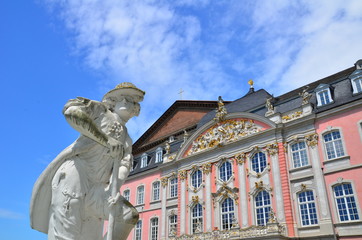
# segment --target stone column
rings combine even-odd
[[[211,173],[210,175],[211,169],[211,163],[206,163],[202,165],[202,169],[205,180],[205,218],[206,228],[206,232],[211,232],[212,230],[212,208],[211,189]]]
[[[185,226],[186,220],[186,182],[187,172],[186,170],[183,170],[179,171],[179,178],[181,182],[180,185],[181,186],[180,193],[180,203],[181,201],[179,208],[180,206],[180,221],[179,219],[180,227],[180,235],[186,234],[186,224]]]
[[[323,219],[330,218],[330,214],[328,208],[328,201],[327,194],[324,182],[325,181],[321,167],[321,163],[319,158],[318,147],[317,149],[318,139],[318,135],[315,133],[312,134],[308,135],[307,134],[306,139],[307,145],[309,146],[308,150],[309,150],[311,158],[311,163],[313,167],[313,171],[316,187],[316,192],[318,195],[317,199],[319,198],[320,203],[320,207],[321,217]]]
[[[242,153],[237,155],[236,154],[235,158],[238,164],[238,168],[239,188],[239,204],[241,216],[241,227],[243,228],[248,227],[248,202],[246,190],[245,172],[244,167],[246,157],[245,153]]]
[[[268,144],[266,149],[270,157],[272,165],[272,170],[274,183],[275,195],[275,200],[277,209],[276,210],[277,216],[277,220],[280,222],[285,222],[284,202],[283,199],[282,184],[281,180],[279,163],[278,154],[278,146],[277,142],[272,144]]]
[[[166,209],[167,199],[167,191],[168,181],[168,177],[165,177],[161,178],[162,191],[161,206],[161,234],[160,239],[162,240],[166,239],[167,215]]]

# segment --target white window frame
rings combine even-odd
[[[178,195],[178,181],[177,177],[174,177],[169,179],[169,197],[172,198],[179,196]]]
[[[134,240],[142,240],[142,220],[138,220],[138,221],[135,226]]]
[[[362,92],[362,70],[360,69],[358,69],[354,71],[350,76],[351,83],[353,91],[353,94],[358,94]]]
[[[161,185],[160,181],[156,180],[158,181],[153,182],[152,185],[151,197],[152,201],[156,201],[160,200],[160,193]],[[158,188],[155,188],[156,183],[158,186]],[[155,198],[156,194],[159,197]]]
[[[160,146],[159,148],[157,148],[155,155],[155,163],[158,163],[163,161],[163,150]]]
[[[145,188],[145,186],[143,185],[141,185],[137,187],[137,205],[139,205],[144,204]],[[142,192],[141,190],[142,188]]]
[[[270,215],[271,205],[272,207],[271,197],[270,193],[264,189],[264,190],[259,191],[254,197],[254,201],[255,225],[260,226],[264,226],[268,223]],[[259,206],[257,206],[257,199],[256,199],[259,195],[260,194],[262,193],[265,192],[268,194],[269,200],[269,204],[265,205],[264,205],[265,200],[263,195],[262,197],[262,201],[263,205]],[[258,214],[258,209],[261,209],[263,217],[259,223]]]
[[[190,212],[190,216],[191,222],[190,220],[191,225],[190,232],[191,230],[191,234],[197,233],[195,231],[197,227],[198,222],[200,222],[202,227],[202,233],[204,228],[203,223],[204,225],[203,218],[203,207],[200,203],[196,203],[192,208]],[[196,213],[196,216],[193,214]]]
[[[140,168],[144,168],[147,167],[148,163],[148,156],[145,152],[144,154],[142,154],[141,158],[140,162],[141,160]]]
[[[223,230],[229,230],[231,229],[233,224],[234,218],[236,218],[235,209],[235,202],[232,198],[228,197],[227,197],[220,202],[220,229]],[[226,201],[230,202],[227,200],[230,200],[232,204],[231,206],[226,206],[226,211],[224,211],[223,204],[227,202]],[[223,223],[223,218],[225,215],[227,222],[225,227]],[[232,207],[232,210],[229,209]]]
[[[356,192],[353,183],[348,181],[343,181],[343,182],[335,184],[332,185],[332,192],[334,200],[335,208],[338,218],[338,222],[345,223],[357,221],[360,221],[361,217],[360,206],[359,208],[358,199],[358,195],[356,195]],[[349,197],[354,197],[354,202],[357,214],[357,219],[355,219],[351,220],[351,216],[352,214],[350,209],[345,199],[343,205],[346,207],[347,211],[347,215],[348,219],[346,220],[341,220],[340,210],[339,209],[338,200],[336,199],[342,199],[351,198]],[[343,196],[336,196],[335,188],[339,186],[347,185],[347,184],[351,186],[352,194],[345,194],[345,189],[343,189]]]
[[[267,168],[268,164],[268,162],[266,154],[262,151],[254,152],[250,159],[251,169],[255,172],[260,174],[261,173]],[[261,153],[265,161],[265,166],[261,166],[263,165],[261,164],[263,159],[262,160]],[[257,163],[257,169],[254,168],[254,167],[256,164],[253,164],[256,162]]]
[[[300,141],[294,142],[293,140],[293,142],[289,144],[290,154],[291,164],[293,167],[294,168],[299,168],[303,167],[308,166],[310,165],[308,149],[307,145],[305,141]],[[298,145],[298,149],[294,150],[293,151],[293,146],[296,146],[294,145]],[[302,143],[304,144],[304,148],[300,148],[300,143]],[[304,155],[306,158],[304,162],[302,158]],[[299,166],[295,166],[298,165],[295,163],[299,163]]]
[[[230,181],[230,180],[233,176],[233,165],[230,161],[226,160],[221,163],[218,168],[218,177],[221,181],[226,182]],[[224,165],[225,167],[227,163],[230,167],[230,169],[227,167],[224,168]],[[222,175],[225,176],[225,179],[223,179]]]
[[[314,191],[309,189],[298,193],[297,194],[297,199],[299,211],[300,221],[301,226],[311,226],[318,225],[319,220],[318,215],[316,204]],[[312,193],[312,195],[311,195],[313,199],[308,199],[308,196],[306,196],[306,200],[305,202],[301,202],[300,195],[302,194],[306,194],[308,193]],[[307,212],[308,219],[303,219],[303,216],[306,215],[302,213],[302,205],[303,206],[305,206],[305,209],[303,209],[304,211],[308,211]],[[315,212],[313,214],[313,208]]]
[[[177,215],[175,214],[171,215],[169,217],[169,227],[168,232],[169,230],[169,236],[174,236],[171,231],[174,227],[176,230],[176,235],[177,233]]]
[[[319,107],[327,105],[333,103],[334,101],[332,97],[330,86],[331,85],[325,84],[320,84],[316,89],[315,91],[316,95],[317,103],[317,107]]]
[[[150,240],[158,240],[159,230],[159,218],[157,217],[152,217],[150,220]],[[154,221],[156,221],[156,225],[155,223]]]
[[[199,169],[196,170],[191,173],[191,179],[190,177],[191,185],[191,186],[195,188],[196,189],[198,189],[202,184],[203,178],[202,173],[203,172]]]
[[[125,189],[123,192],[123,197],[128,201],[130,201],[130,189]],[[127,193],[129,194],[126,194]]]
[[[346,149],[344,144],[344,140],[343,135],[341,129],[332,129],[322,133],[322,138],[324,149],[325,158],[327,161],[330,160],[337,159],[342,157],[347,156]],[[332,145],[334,157],[330,157],[328,156],[327,145]],[[338,155],[336,143],[336,142],[340,142],[340,148],[338,148],[338,150],[342,150],[343,152],[343,154],[339,156]],[[325,136],[329,134],[332,134],[332,140],[327,142],[325,140]],[[333,132],[339,132],[340,138],[334,139]]]

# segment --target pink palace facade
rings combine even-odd
[[[273,96],[263,89],[255,91],[252,84],[248,93],[235,101],[185,101],[176,101],[140,138],[134,145],[134,167],[128,179],[121,189],[121,193],[138,209],[140,218],[128,239],[133,240],[182,239],[348,239],[362,239],[362,59],[352,67],[277,97]]]

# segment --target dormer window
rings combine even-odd
[[[160,146],[159,148],[157,148],[156,152],[156,156],[155,163],[162,162],[163,154],[163,150]]]
[[[147,167],[148,161],[148,156],[145,152],[143,155],[142,153],[141,159],[141,163],[140,168],[142,168]]]
[[[362,69],[356,69],[350,76],[352,86],[353,90],[353,94],[357,94],[362,92]]]
[[[317,106],[323,106],[328,104],[333,103],[333,101],[331,93],[330,86],[326,84],[321,84],[315,89],[317,100]]]

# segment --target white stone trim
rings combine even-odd
[[[345,143],[343,131],[341,127],[337,127],[329,126],[327,128],[320,133],[320,140],[323,147],[323,153],[324,161],[334,160],[332,159],[328,159],[326,147],[324,140],[324,136],[329,133],[336,131],[339,131],[341,138],[342,145],[344,153],[344,155],[340,157],[342,157],[349,156],[347,150]],[[337,156],[336,158],[338,158]]]

